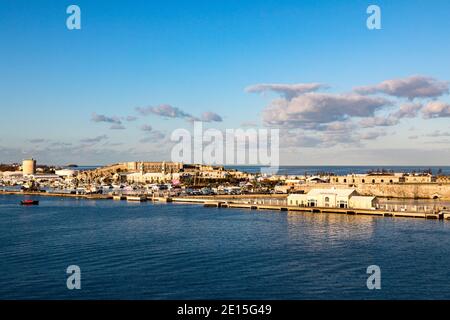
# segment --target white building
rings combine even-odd
[[[76,175],[78,171],[70,169],[63,169],[59,170],[55,170],[55,174],[61,177],[71,177]]]
[[[167,173],[155,172],[144,173],[144,174],[140,172],[136,173],[127,174],[126,179],[128,183],[161,183],[170,182],[173,180],[179,180],[182,174],[178,173]]]
[[[295,206],[322,207],[345,208],[353,208],[370,209],[376,207],[376,197],[366,196],[359,196],[355,189],[339,189],[331,188],[329,189],[312,189],[306,194],[290,194],[288,197],[288,205]]]

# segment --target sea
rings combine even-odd
[[[329,173],[336,175],[359,174],[363,174],[371,172],[383,172],[414,173],[431,172],[436,175],[450,175],[450,166],[281,166],[275,170],[277,175],[311,175]],[[234,169],[251,173],[257,173],[261,172],[261,168],[268,168],[261,166],[226,166],[226,168]]]
[[[18,204],[27,196],[0,195],[0,299],[253,299],[450,299],[450,222],[433,220],[284,212],[257,210],[211,208],[190,204],[129,203],[125,201],[97,200],[51,197],[32,197],[41,201],[38,206],[23,207]],[[80,289],[68,290],[68,266],[77,266],[80,271]],[[373,268],[379,268],[380,289],[369,289],[367,284]]]
[[[293,165],[291,166],[280,166],[277,170],[277,174],[282,175],[305,175],[303,174],[314,175],[320,173],[332,173],[336,175],[357,174],[364,174],[369,172],[384,171],[390,172],[411,173],[431,172],[434,174],[450,175],[450,166],[297,166]],[[263,166],[255,166],[249,165],[239,166],[233,165],[235,166],[225,166],[226,168],[253,173],[260,173],[262,168],[268,168]],[[81,166],[71,169],[80,170],[92,170],[102,166],[100,165],[91,165],[89,166]]]

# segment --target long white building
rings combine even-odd
[[[355,189],[346,188],[342,189],[328,188],[330,189],[313,189],[305,194],[290,194],[287,199],[288,205],[293,206],[316,207],[346,208],[351,208],[370,209],[375,208],[377,202],[376,197],[370,196],[359,196]]]

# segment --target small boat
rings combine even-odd
[[[37,200],[23,200],[19,203],[22,205],[39,205],[39,201]]]

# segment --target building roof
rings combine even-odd
[[[308,192],[308,196],[315,196],[327,194],[332,194],[337,196],[346,197],[348,197],[349,196],[357,190],[350,188],[337,189],[333,188],[329,188],[327,189],[313,189]]]
[[[364,200],[369,200],[367,199],[373,200],[377,197],[375,196],[353,196],[350,198],[357,200],[359,199]]]

